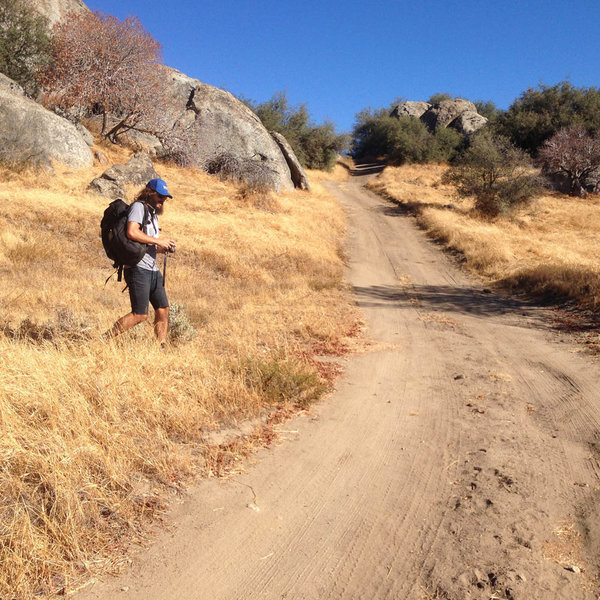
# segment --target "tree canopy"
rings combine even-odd
[[[596,88],[578,88],[567,82],[562,82],[552,86],[541,85],[537,88],[530,88],[511,104],[508,110],[497,119],[496,128],[499,133],[507,136],[517,145],[533,155],[537,154],[539,148],[560,129],[574,125],[581,125],[589,131],[600,129],[600,90]]]
[[[47,105],[60,107],[67,110],[84,107],[103,116],[102,133],[114,141],[124,132],[136,128],[146,128],[159,118],[160,112],[162,83],[160,68],[162,64],[161,46],[142,26],[137,17],[129,17],[122,21],[111,15],[85,11],[60,22],[55,26],[51,49],[53,62],[39,74],[44,90],[44,101]]]

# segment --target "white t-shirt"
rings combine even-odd
[[[148,205],[148,214],[147,223],[143,223],[145,209],[143,202],[134,202],[131,206],[128,215],[128,222],[134,222],[142,225],[142,230],[148,235],[155,238],[159,238],[158,218],[153,208]],[[156,263],[156,259],[157,249],[156,245],[148,244],[146,252],[142,259],[138,262],[136,266],[149,270],[159,271],[158,267]]]

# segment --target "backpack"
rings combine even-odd
[[[106,254],[113,262],[113,267],[118,269],[118,281],[121,281],[123,265],[136,265],[143,257],[147,249],[147,244],[134,241],[127,236],[127,218],[131,207],[121,199],[116,199],[108,205],[104,212],[100,225],[102,242]],[[144,216],[141,230],[145,231],[145,226],[148,219],[149,211],[147,206],[144,202]]]

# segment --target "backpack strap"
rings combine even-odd
[[[147,234],[146,227],[146,225],[150,223],[151,219],[150,214],[150,210],[147,203],[137,200],[130,205],[129,211],[131,211],[131,209],[136,202],[141,202],[144,208],[143,223],[142,221],[141,226],[142,232]]]
[[[122,279],[123,265],[119,265],[116,261],[113,265],[113,266],[116,270],[112,273],[109,276],[105,281],[104,288],[107,284],[110,279],[117,273],[117,280],[119,283]]]
[[[144,216],[143,218],[144,222],[142,225],[142,231],[143,233],[147,233],[145,229],[146,224],[149,220],[150,215],[150,211],[148,206],[147,203],[143,202],[144,210]]]

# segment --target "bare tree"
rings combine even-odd
[[[589,178],[600,169],[600,130],[591,136],[584,127],[580,125],[560,129],[552,138],[545,142],[539,153],[539,158],[545,172],[564,178],[568,184],[570,194],[584,198],[587,194],[585,187]]]
[[[132,129],[150,130],[161,111],[165,89],[162,65],[161,46],[143,27],[136,17],[130,17],[122,21],[111,15],[105,15],[98,12],[86,12],[72,15],[55,25],[52,41],[52,64],[38,74],[44,90],[43,101],[48,106],[67,110],[83,107],[102,116],[102,135],[114,141],[122,134]]]

